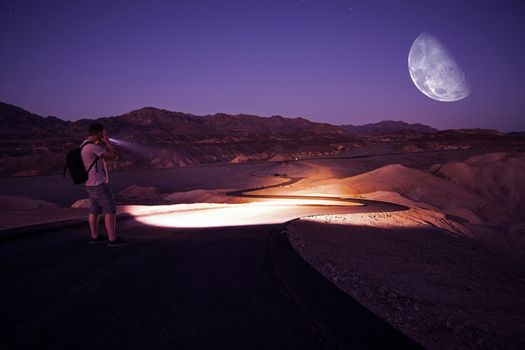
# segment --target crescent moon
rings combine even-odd
[[[425,32],[423,32],[416,38],[411,47],[408,57],[408,66],[410,75],[412,80],[418,89],[424,94],[432,99],[447,102],[457,101],[467,97],[471,92],[464,73],[460,68],[454,59],[442,43],[435,37]]]

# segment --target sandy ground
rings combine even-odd
[[[289,227],[288,236],[296,250],[315,268],[351,296],[425,347],[431,349],[456,348],[523,348],[525,344],[525,275],[524,260],[511,258],[500,251],[492,250],[472,239],[456,235],[424,223],[412,221],[412,228],[406,213],[367,214],[312,217],[294,222]],[[391,223],[380,226],[377,221]]]
[[[456,348],[486,348],[517,349],[525,347],[525,257],[525,233],[522,215],[525,193],[522,180],[525,176],[525,155],[521,153],[493,153],[469,158],[463,161],[432,165],[428,170],[415,169],[397,165],[388,165],[363,174],[347,178],[331,178],[294,184],[294,188],[287,188],[285,193],[298,195],[319,194],[373,198],[406,205],[412,209],[406,212],[315,216],[296,221],[289,226],[288,235],[296,250],[317,270],[368,308],[429,349]],[[264,192],[284,192],[275,188]]]
[[[47,201],[19,196],[5,195],[0,196],[0,229],[8,229],[33,225],[38,224],[57,222],[83,218],[87,217],[88,213],[88,209],[76,209],[65,207],[61,207],[56,204]]]
[[[273,188],[253,193],[300,195],[318,195],[348,197],[359,197],[382,200],[405,205],[415,209],[415,215],[422,221],[453,232],[485,241],[486,244],[507,248],[510,252],[522,252],[525,248],[525,220],[522,215],[525,195],[525,186],[522,180],[525,176],[525,153],[489,153],[468,158],[461,162],[438,163],[422,169],[413,168],[399,164],[389,164],[361,174],[347,177],[325,176],[318,178],[309,178],[285,188]]]

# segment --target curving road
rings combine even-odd
[[[0,264],[2,271],[0,318],[0,337],[3,349],[116,349],[317,349],[414,348],[418,346],[342,292],[310,267],[291,247],[285,235],[286,224],[251,226],[181,229],[149,226],[134,220],[125,220],[118,223],[119,234],[133,242],[129,246],[118,248],[88,245],[88,227],[67,227],[38,234],[5,240],[0,245]],[[389,203],[351,199],[366,206],[348,208],[352,210],[400,210],[404,209]],[[253,189],[230,193],[230,195],[259,196],[244,194]],[[288,184],[299,181],[293,178]],[[297,198],[303,196],[283,196]]]
[[[362,207],[358,206],[352,207],[348,206],[350,212],[359,212],[364,213],[401,211],[408,210],[408,207],[398,204],[383,201],[369,200],[357,198],[343,197],[321,196],[289,195],[275,195],[253,194],[245,194],[247,193],[271,188],[288,186],[298,182],[304,179],[304,177],[293,177],[289,178],[289,181],[284,183],[241,190],[234,191],[226,193],[226,195],[238,197],[242,197],[262,199],[289,199],[312,200],[326,200],[336,202],[338,201],[361,204]]]

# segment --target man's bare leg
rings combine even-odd
[[[105,214],[104,217],[106,230],[110,241],[114,241],[117,237],[115,228],[116,226],[116,214]]]
[[[94,239],[98,238],[99,222],[99,215],[97,214],[92,214],[90,213],[88,217],[88,220],[92,238]]]

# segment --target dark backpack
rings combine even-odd
[[[93,144],[93,142],[89,141],[84,143],[79,147],[71,150],[67,153],[66,160],[66,164],[63,171],[63,177],[65,180],[65,175],[68,168],[72,179],[75,184],[79,184],[87,182],[88,177],[88,173],[97,162],[99,157],[94,160],[87,170],[85,168],[82,159],[81,155],[81,151],[83,147],[89,144]]]

